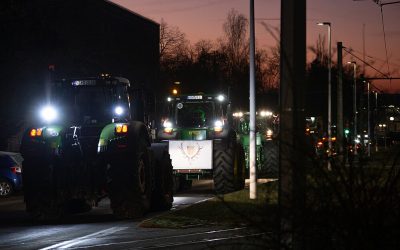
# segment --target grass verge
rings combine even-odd
[[[243,190],[224,195],[220,195],[201,203],[194,204],[184,209],[170,211],[169,213],[143,221],[139,226],[150,228],[186,228],[190,227],[211,225],[238,226],[250,225],[259,227],[263,229],[270,228],[275,224],[277,216],[278,192],[278,188],[277,181],[274,181],[265,183],[257,184],[258,198],[253,200],[249,200],[249,191],[247,187]]]

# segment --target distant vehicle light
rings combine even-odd
[[[272,116],[272,112],[270,111],[269,111],[264,110],[260,111],[260,116],[263,117],[267,117]]]
[[[171,97],[167,97],[167,101],[170,102],[172,101],[172,98]]]
[[[234,114],[233,112],[233,117],[238,117],[239,118],[243,117],[243,113],[241,112],[235,112]]]
[[[40,114],[41,117],[45,122],[50,123],[54,121],[58,118],[58,114],[55,108],[51,106],[46,106],[41,109]]]
[[[217,99],[219,100],[217,101],[223,102],[225,99],[226,98],[222,95],[218,95]]]

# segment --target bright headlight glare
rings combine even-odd
[[[216,127],[222,127],[223,126],[223,122],[219,120],[217,120],[217,122],[216,120],[214,124],[215,126]]]
[[[165,120],[163,123],[163,127],[166,128],[172,128],[172,122],[168,121],[170,120]]]
[[[223,102],[225,99],[226,98],[222,95],[218,95],[217,99],[221,102]]]
[[[173,129],[173,125],[171,121],[167,120],[166,119],[163,123],[163,125],[164,129],[163,129],[165,133],[172,133]]]
[[[124,110],[121,106],[117,106],[114,110],[115,114],[119,116],[123,114]]]
[[[218,120],[214,122],[214,131],[217,132],[221,132],[223,129],[223,122],[220,120]]]
[[[41,109],[40,114],[41,118],[46,122],[51,122],[57,119],[58,115],[56,109],[54,107],[50,106],[46,106]]]

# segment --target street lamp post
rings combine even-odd
[[[375,96],[375,101],[374,118],[374,130],[375,146],[375,151],[378,152],[378,141],[377,134],[375,128],[377,120],[378,108],[378,92],[376,91],[374,92]]]
[[[353,87],[354,91],[353,94],[353,106],[354,124],[354,154],[357,155],[357,117],[356,97],[356,81],[357,65],[355,61],[350,61],[352,62],[348,62],[348,64],[353,64],[353,76],[354,80]]]
[[[322,26],[327,26],[328,28],[328,123],[327,125],[328,139],[329,155],[331,155],[332,149],[332,142],[331,137],[332,137],[331,133],[332,119],[332,110],[331,91],[331,23],[329,22],[319,22],[321,23],[317,23],[317,25]]]
[[[367,102],[368,102],[367,106],[367,110],[368,114],[367,113],[368,127],[368,157],[370,157],[370,138],[371,134],[370,129],[370,83],[371,82],[367,81]]]

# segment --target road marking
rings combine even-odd
[[[87,235],[70,240],[62,242],[43,248],[39,249],[41,250],[58,249],[56,248],[63,249],[69,248],[71,247],[78,244],[83,243],[83,242],[96,237],[103,237],[128,228],[129,227],[114,227],[107,229],[103,230]]]
[[[238,231],[247,230],[247,227],[239,227],[235,228],[223,229],[207,231],[184,234],[178,235],[171,235],[159,237],[145,239],[141,239],[128,241],[98,244],[91,245],[87,245],[83,247],[76,247],[73,249],[79,249],[83,248],[87,249],[89,248],[104,247],[108,247],[122,245],[137,243],[141,243],[155,241],[161,241],[165,239],[170,239],[175,238],[175,239],[188,237],[192,236],[207,235],[211,235],[218,233],[224,233]],[[229,237],[233,239],[235,238],[252,237],[261,235],[265,235],[267,233],[255,233],[257,234],[236,235]],[[203,242],[207,241],[218,240],[218,237],[213,239],[203,239],[199,241],[195,241],[196,242]],[[162,245],[157,245],[157,247],[164,247],[168,244],[174,244],[172,243],[165,243]],[[135,249],[149,248],[153,248],[153,246],[147,247],[140,247],[136,246]],[[184,245],[188,244],[188,242],[178,242],[177,247],[179,244]],[[193,243],[194,241],[188,241]]]

